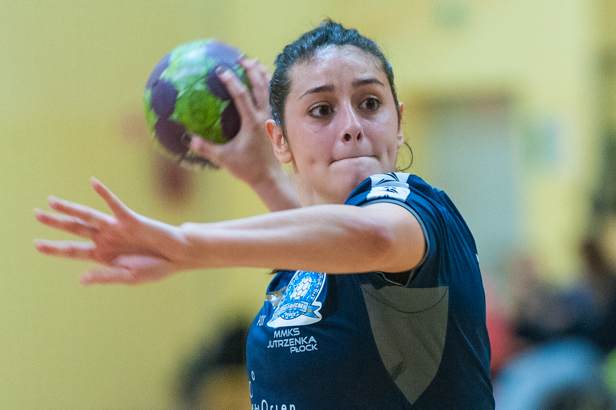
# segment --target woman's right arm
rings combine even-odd
[[[219,73],[219,77],[226,86],[235,103],[242,120],[241,128],[237,136],[225,144],[215,144],[197,136],[192,138],[191,149],[220,167],[227,170],[233,177],[249,185],[271,212],[296,208],[300,206],[297,188],[291,178],[283,169],[274,155],[271,143],[266,131],[265,124],[270,117],[269,90],[270,72],[256,60],[246,60],[240,59],[240,63],[245,69],[251,84],[251,93],[230,70]]]

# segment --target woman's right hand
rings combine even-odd
[[[220,80],[224,83],[233,99],[242,121],[239,133],[231,140],[224,144],[217,144],[206,140],[198,136],[193,136],[190,147],[197,154],[206,158],[219,167],[225,169],[235,178],[249,185],[272,211],[299,207],[299,198],[295,186],[274,155],[272,146],[265,127],[266,120],[270,119],[269,86],[271,76],[268,70],[257,60],[239,59],[246,72],[251,84],[252,93],[230,69],[219,73]]]

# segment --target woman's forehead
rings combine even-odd
[[[354,45],[327,45],[316,50],[315,52],[308,62],[316,63],[321,62],[326,62],[332,59],[339,58],[358,58],[372,60],[378,68],[379,60],[372,54]]]
[[[312,57],[308,60],[296,62],[289,70],[289,77],[291,81],[291,94],[294,91],[301,91],[297,88],[309,87],[315,84],[306,84],[316,82],[325,84],[333,79],[328,77],[350,67],[354,67],[354,73],[363,76],[382,77],[386,81],[386,76],[381,67],[380,62],[375,56],[355,46],[348,45],[340,46],[332,45],[318,49]]]

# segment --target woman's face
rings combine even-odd
[[[395,171],[398,150],[403,142],[396,107],[388,81],[376,58],[354,46],[331,46],[318,51],[310,61],[296,64],[289,69],[291,88],[286,100],[285,113],[286,142],[282,136],[282,130],[270,121],[268,128],[278,158],[283,162],[292,163],[303,206],[330,203],[343,203],[354,188],[372,174]]]

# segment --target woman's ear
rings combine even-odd
[[[402,102],[399,102],[399,110],[400,116],[399,114],[398,129],[398,133],[397,137],[398,143],[398,148],[400,148],[404,143],[404,137],[401,125],[403,110],[404,107]]]
[[[277,159],[282,163],[289,163],[293,160],[293,156],[291,152],[290,148],[283,134],[281,127],[273,120],[269,119],[266,123],[266,129],[272,144],[274,153]]]

